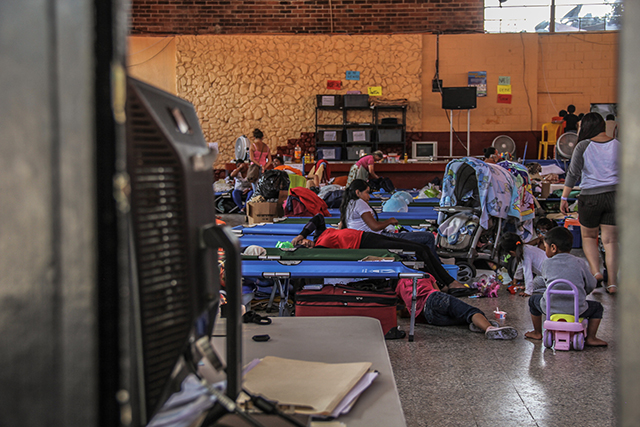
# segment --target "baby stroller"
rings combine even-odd
[[[475,260],[483,260],[499,264],[497,245],[502,232],[522,230],[521,221],[524,217],[521,212],[527,212],[526,219],[533,219],[533,212],[529,213],[522,207],[523,194],[513,173],[509,168],[484,162],[475,158],[467,157],[450,161],[445,172],[440,207],[434,209],[439,212],[438,247],[438,254],[443,257],[453,257],[459,268],[458,280],[464,283],[469,281],[476,276]]]

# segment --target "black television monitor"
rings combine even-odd
[[[207,147],[193,104],[135,79],[128,77],[126,109],[126,154],[130,188],[130,257],[129,342],[121,364],[125,379],[124,388],[129,394],[133,427],[146,425],[172,392],[178,388],[186,373],[193,372],[199,357],[194,343],[199,337],[210,337],[218,305],[220,284],[217,254],[218,247],[223,247],[227,255],[227,288],[239,293],[239,243],[224,237],[229,233],[215,226],[214,196],[212,186],[212,166],[217,154]],[[228,388],[235,395],[239,386],[237,371],[240,359],[239,330],[239,296],[229,295],[228,321],[233,332],[227,355],[227,363],[233,372],[227,372]]]
[[[446,110],[475,109],[477,104],[476,89],[476,87],[450,87],[442,88],[442,108]]]

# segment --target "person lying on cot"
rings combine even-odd
[[[417,280],[416,318],[422,314],[422,319],[428,324],[436,326],[469,325],[469,329],[473,332],[483,332],[487,339],[514,339],[519,334],[515,328],[508,326],[501,326],[495,321],[489,321],[481,310],[440,291],[436,282],[432,277]],[[400,279],[396,288],[396,293],[403,301],[407,307],[411,307],[413,287],[412,279]]]
[[[299,245],[310,248],[355,249],[398,249],[406,251],[415,252],[416,258],[424,263],[423,271],[430,273],[442,286],[451,289],[469,289],[449,275],[441,264],[439,259],[426,247],[406,240],[388,237],[380,234],[345,228],[341,229],[327,228],[322,214],[317,214],[305,225],[301,233],[290,242],[295,246]],[[306,238],[315,232],[313,241]]]

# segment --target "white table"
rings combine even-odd
[[[368,427],[373,426],[404,427],[406,424],[381,327],[377,319],[362,317],[274,317],[272,325],[243,324],[243,364],[268,355],[301,360],[334,363],[360,362],[367,361],[372,363],[372,368],[378,371],[379,375],[372,384],[360,397],[350,413],[337,419],[350,427]],[[212,343],[220,356],[225,355],[225,323],[223,318],[217,320]],[[266,342],[255,342],[250,337],[269,333],[271,339]]]

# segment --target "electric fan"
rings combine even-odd
[[[498,154],[506,153],[510,154],[511,158],[514,158],[516,153],[516,145],[513,139],[506,135],[500,135],[494,139],[492,143],[492,147],[496,148]]]
[[[558,139],[556,143],[555,156],[557,160],[564,161],[569,161],[578,142],[578,136],[576,132],[570,131],[561,135]]]
[[[235,146],[235,160],[241,160],[245,161],[248,159],[249,153],[250,142],[246,136],[242,135],[236,139]]]

